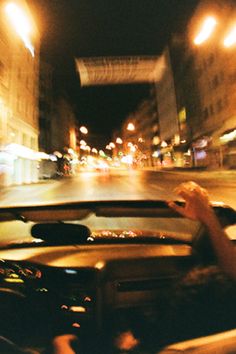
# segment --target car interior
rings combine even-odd
[[[28,209],[23,207],[17,215],[18,219],[38,221],[30,228],[34,242],[13,244],[0,248],[0,326],[3,336],[24,347],[38,347],[43,351],[49,344],[52,338],[59,334],[70,333],[76,334],[80,341],[80,349],[82,353],[119,353],[118,349],[114,347],[114,339],[116,335],[131,328],[146,341],[148,350],[153,353],[152,343],[158,341],[157,347],[166,346],[160,353],[213,353],[215,347],[226,340],[226,349],[232,349],[235,335],[235,331],[202,339],[189,341],[174,345],[165,346],[165,311],[173,296],[173,287],[181,276],[196,266],[216,264],[204,227],[198,227],[191,242],[175,240],[166,240],[163,235],[155,241],[132,238],[130,242],[125,240],[124,235],[101,241],[100,233],[96,241],[88,227],[79,220],[79,224],[55,222],[65,211],[55,207],[52,223],[45,223],[46,210],[34,208]],[[215,210],[224,225],[234,225],[236,219],[234,211],[229,208],[216,206]],[[13,219],[16,215],[14,207],[2,210],[2,219]],[[69,213],[72,220],[85,215],[85,208],[76,212],[76,206],[72,206],[73,212]],[[127,210],[116,209],[113,205],[108,215],[127,215]],[[106,215],[106,205],[97,207],[97,214]],[[160,211],[162,217],[168,215],[167,208],[163,206]],[[135,212],[139,216],[148,213],[142,208]],[[128,214],[135,215],[133,207],[128,209]]]

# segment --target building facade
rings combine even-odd
[[[116,144],[116,149],[118,153],[121,152],[127,156],[132,156],[134,163],[139,167],[143,167],[154,166],[156,163],[155,155],[154,154],[156,142],[158,127],[157,117],[156,102],[155,92],[154,87],[151,87],[150,92],[150,96],[142,101],[138,106],[136,110],[129,115],[125,120],[122,126],[121,133],[117,134],[122,138],[122,144]],[[129,128],[129,124],[133,124],[133,130]],[[118,136],[114,137],[115,142]]]
[[[5,1],[1,2],[0,11],[0,151],[0,185],[8,185],[36,182],[38,179],[38,136],[39,132],[38,123],[38,88],[39,66],[39,36],[35,25],[26,2],[22,0],[14,3],[15,8],[7,8],[9,2]],[[14,25],[14,18],[10,16],[22,12],[25,14],[30,21],[32,28],[32,35],[29,39],[29,43],[25,43],[15,30]]]
[[[39,149],[47,153],[51,153],[52,148],[51,147],[51,137],[53,133],[51,125],[51,119],[53,112],[53,69],[51,65],[41,60],[40,61],[39,84]]]
[[[188,50],[193,59],[194,80],[195,80],[199,95],[198,108],[198,113],[191,121],[194,158],[196,164],[211,167],[231,167],[236,166],[236,100],[236,48],[235,43],[227,47],[224,42],[230,32],[236,25],[234,21],[236,16],[236,5],[235,1],[227,0],[205,0],[200,2],[188,25]],[[199,32],[200,25],[210,18],[215,26],[212,35],[203,42],[197,44],[193,42]]]

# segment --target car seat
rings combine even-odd
[[[236,329],[235,329],[219,333],[212,335],[207,336],[185,341],[170,345],[162,349],[158,354],[179,354],[177,353],[194,354],[236,354]]]

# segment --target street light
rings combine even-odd
[[[128,123],[127,128],[128,131],[134,131],[135,129],[135,127],[133,123]]]
[[[121,138],[117,137],[116,142],[118,144],[122,144],[123,142]]]
[[[208,39],[211,35],[212,34],[217,23],[216,19],[214,17],[210,16],[208,17],[207,17],[203,23],[202,27],[200,31],[194,40],[194,44],[199,45],[200,45]]]
[[[78,148],[78,155],[80,160],[81,158],[81,150],[85,151],[86,150],[85,148],[87,144],[84,140],[80,140],[80,146]],[[79,128],[79,132],[84,135],[87,135],[88,133],[88,129],[84,126],[82,126]]]
[[[22,9],[17,5],[14,3],[8,3],[5,8],[6,13],[16,32],[19,36],[23,42],[25,46],[30,52],[33,57],[34,57],[34,48],[31,42],[30,37],[31,32],[33,27],[29,17],[23,9]]]
[[[81,133],[86,135],[87,133],[88,135],[88,130],[85,126],[81,126],[79,130],[80,130]]]
[[[86,141],[82,140],[80,140],[80,145],[86,146],[87,145]]]
[[[164,141],[161,142],[161,147],[164,148],[168,146],[168,144]]]
[[[229,47],[236,44],[236,24],[235,24],[224,40],[223,44],[224,44],[225,47]]]
[[[112,142],[110,142],[109,145],[111,148],[112,149],[114,149],[115,148],[115,144]]]

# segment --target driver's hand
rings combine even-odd
[[[183,198],[185,201],[185,206],[180,206],[173,202],[168,202],[169,207],[170,207],[185,217],[205,223],[207,220],[210,213],[211,215],[212,209],[210,203],[208,192],[203,188],[194,182],[190,181],[181,184],[174,190],[176,194]]]
[[[74,350],[72,345],[78,341],[78,337],[72,334],[62,334],[64,335],[60,335],[54,338],[52,343],[53,347],[53,354],[76,354]]]
[[[115,347],[119,349],[120,350],[128,351],[133,349],[139,344],[139,340],[138,339],[134,337],[133,333],[129,330],[128,330],[121,333],[116,337],[115,342]]]

